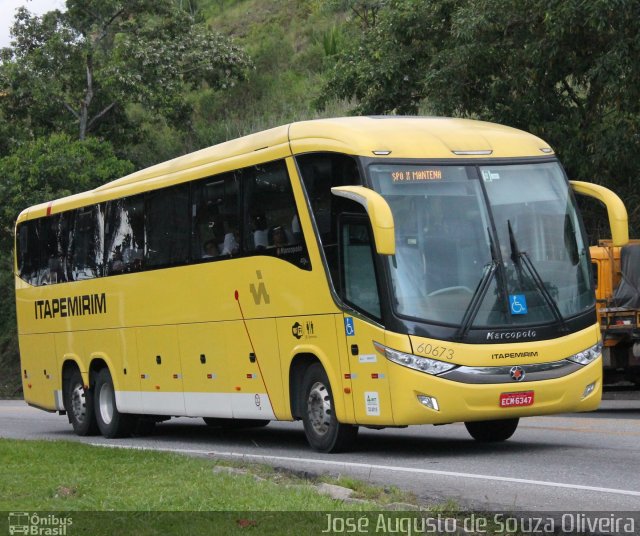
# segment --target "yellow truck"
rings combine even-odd
[[[640,240],[636,239],[621,247],[613,246],[611,240],[601,240],[597,245],[590,248],[594,278],[596,284],[597,314],[601,329],[604,346],[603,357],[604,388],[625,387],[640,387]]]

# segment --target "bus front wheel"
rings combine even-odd
[[[334,400],[327,375],[323,367],[318,363],[313,363],[305,372],[302,384],[303,401],[302,408],[302,417],[306,438],[313,449],[320,452],[341,452],[350,449],[355,442],[359,427],[338,422],[334,409]]]
[[[67,380],[63,391],[64,395],[64,405],[70,422],[75,433],[79,436],[88,436],[98,434],[98,429],[94,412],[94,404],[93,391],[85,389],[84,383],[80,372],[76,369],[71,374]]]
[[[116,405],[115,392],[110,372],[107,368],[103,368],[97,373],[95,383],[95,414],[98,427],[105,438],[116,438],[130,436],[136,424],[136,415],[124,414],[119,412]]]
[[[516,418],[515,419],[493,420],[469,422],[465,422],[466,429],[474,439],[481,442],[500,442],[508,439],[515,433],[520,419]]]

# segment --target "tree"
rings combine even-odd
[[[346,43],[344,49],[330,68],[324,94],[318,102],[321,107],[333,97],[356,101],[353,113],[362,114],[415,114],[427,96],[428,90],[425,84],[425,76],[439,51],[445,49],[450,40],[452,14],[462,0],[442,0],[434,2],[426,2],[419,0],[390,0],[379,3],[374,24],[360,24],[361,33],[351,31],[352,39]]]
[[[135,101],[158,114],[179,123],[186,119],[189,109],[187,91],[202,84],[215,89],[227,88],[245,76],[250,63],[243,51],[224,37],[211,31],[173,0],[67,0],[67,12],[52,11],[40,17],[32,15],[24,7],[18,10],[12,30],[12,46],[0,52],[0,107],[6,119],[26,126],[34,137],[58,130],[73,133],[82,141],[90,134],[110,132],[116,139],[126,122],[124,118],[125,106]]]
[[[66,134],[54,134],[47,138],[41,138],[24,144],[10,156],[0,158],[0,168],[2,172],[0,183],[0,197],[3,201],[0,211],[0,250],[4,255],[10,252],[13,246],[13,230],[16,219],[21,210],[38,203],[92,189],[104,183],[132,172],[134,167],[130,162],[117,158],[110,143],[93,138],[83,141],[75,140]]]
[[[640,37],[640,3],[633,0],[607,1],[557,0],[443,0],[424,2],[417,0],[390,0],[381,10],[375,28],[364,30],[342,54],[330,72],[326,95],[357,99],[356,113],[416,113],[420,108],[444,115],[477,117],[518,127],[541,136],[555,147],[571,177],[593,181],[609,186],[625,199],[630,209],[632,228],[640,233],[640,193],[636,184],[640,176],[640,136]]]
[[[485,118],[529,130],[546,139],[556,148],[570,176],[599,183],[612,188],[623,198],[629,207],[632,233],[640,232],[640,192],[636,184],[640,177],[640,162],[637,158],[640,147],[640,69],[640,3],[631,0],[582,2],[578,0],[550,2],[539,0],[485,0],[460,9],[452,25],[452,34],[455,44],[439,55],[425,81],[430,90],[429,96],[443,113],[475,113]]]
[[[367,29],[375,27],[379,11],[387,0],[329,0],[326,5],[331,9],[350,12],[353,18],[358,21],[363,29]]]

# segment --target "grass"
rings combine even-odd
[[[282,535],[321,534],[328,526],[328,515],[339,518],[338,525],[343,526],[345,518],[364,520],[373,528],[382,515],[389,523],[400,517],[415,517],[421,515],[413,512],[380,512],[390,502],[407,502],[409,496],[394,488],[379,488],[345,477],[320,480],[353,489],[356,502],[343,502],[319,494],[314,486],[319,482],[267,466],[220,462],[214,459],[191,457],[162,452],[107,448],[72,442],[10,440],[0,438],[0,512],[37,514],[40,519],[68,520],[67,532],[51,532],[51,534],[117,534],[156,535],[239,534]],[[9,516],[0,516],[0,534],[9,524]]]
[[[159,452],[103,448],[71,442],[2,440],[0,442],[0,457],[3,461],[0,471],[0,511],[41,510],[189,511],[324,510],[344,509],[342,503],[317,494],[312,487],[291,489],[269,480],[257,480],[252,474],[230,474],[213,471],[217,461]]]
[[[388,505],[392,503],[417,504],[417,499],[413,494],[403,491],[394,486],[389,486],[381,487],[346,476],[341,476],[336,479],[322,477],[321,480],[328,483],[337,485],[354,490],[353,498],[373,501],[377,504],[384,505]]]
[[[288,476],[284,483],[240,471],[215,471],[217,461],[159,452],[103,448],[71,442],[6,440],[0,438],[0,512],[54,512],[57,517],[71,517],[75,526],[72,533],[109,534],[229,534],[254,530],[262,535],[277,534],[305,534],[318,531],[328,511],[362,511],[375,509],[375,504],[347,504],[318,494],[313,487]],[[0,534],[7,518],[2,516],[0,520]]]
[[[141,535],[257,534],[261,536],[321,534],[331,527],[333,531],[352,532],[355,526],[366,527],[365,533],[419,534],[425,523],[446,523],[446,531],[455,526],[459,529],[468,518],[453,501],[418,511],[401,511],[416,503],[415,497],[394,487],[379,487],[348,477],[310,479],[291,472],[263,465],[239,463],[222,463],[218,460],[145,450],[106,448],[73,442],[10,440],[0,438],[0,511],[10,515],[0,515],[0,534],[9,532],[9,517],[27,512],[31,521],[36,514],[41,519],[68,522],[65,532],[57,524],[47,526],[60,529],[46,534]],[[320,482],[351,488],[356,502],[343,502],[319,494],[314,486]],[[482,534],[498,534],[493,523],[489,522]]]

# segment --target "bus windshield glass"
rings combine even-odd
[[[416,164],[374,164],[368,168],[374,188],[389,202],[394,218],[396,237],[396,255],[388,259],[395,308],[399,315],[439,324],[458,325],[466,323],[475,328],[491,328],[510,325],[536,325],[563,321],[593,307],[594,301],[586,246],[568,184],[559,165],[554,163],[470,166]]]

